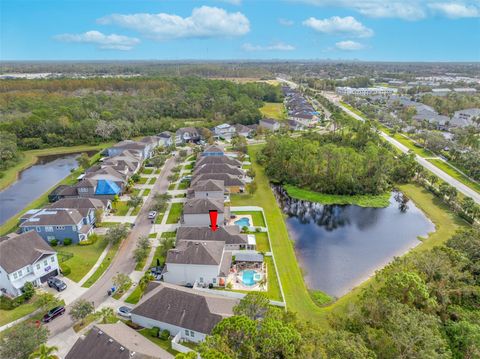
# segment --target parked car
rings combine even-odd
[[[155,211],[150,211],[148,214],[148,219],[155,219],[157,215],[157,212]]]
[[[130,313],[132,309],[132,308],[125,306],[120,306],[117,311],[118,315],[125,317],[130,318],[131,314]]]
[[[193,288],[193,284],[192,283],[188,283],[184,286],[188,288]]]
[[[56,277],[50,277],[47,282],[49,287],[54,288],[59,292],[65,290],[67,287],[66,283]]]
[[[43,316],[42,321],[45,323],[47,323],[51,321],[58,316],[62,315],[65,313],[65,309],[63,306],[59,306],[52,309]]]

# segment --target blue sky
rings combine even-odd
[[[85,0],[81,1],[63,0],[29,0],[0,0],[0,59],[5,60],[94,60],[111,59],[116,60],[139,59],[149,60],[208,59],[352,59],[386,61],[480,61],[480,0],[280,0],[276,1],[230,0],[205,1],[129,0]]]

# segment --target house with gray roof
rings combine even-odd
[[[136,153],[143,159],[149,158],[153,149],[150,145],[141,142],[130,140],[124,140],[119,142],[113,146],[107,149],[106,152],[110,157],[119,155],[128,150],[132,153]]]
[[[245,191],[245,182],[236,176],[225,173],[206,173],[202,174],[198,174],[192,178],[191,185],[195,185],[199,182],[207,180],[219,180],[223,181],[226,189],[229,193],[241,193]]]
[[[270,131],[274,132],[280,130],[281,127],[280,122],[277,121],[273,119],[268,118],[264,118],[259,121],[259,126],[264,128]]]
[[[227,174],[238,177],[240,179],[245,180],[246,176],[245,171],[237,167],[224,163],[210,163],[208,164],[204,164],[195,166],[195,168],[193,172],[193,176],[196,176],[204,174],[213,174],[218,173],[223,174]]]
[[[198,198],[200,199],[195,198],[189,199],[184,203],[183,214],[181,220],[182,226],[201,226],[210,227],[210,211],[217,211],[217,225],[224,225],[227,218],[229,218],[229,208],[225,206],[223,198],[222,199]]]
[[[187,198],[198,199],[214,199],[225,200],[229,198],[228,194],[225,189],[224,182],[221,180],[216,180],[211,179],[197,182],[188,189],[187,194]]]
[[[244,137],[248,137],[252,136],[254,131],[253,129],[241,124],[237,124],[235,125],[234,125],[236,132],[237,135],[240,136]]]
[[[473,108],[469,109],[466,109],[458,111],[455,112],[450,122],[451,125],[457,127],[465,127],[475,125],[474,120],[480,121],[480,108]],[[477,125],[478,127],[478,123],[477,121]]]
[[[59,266],[56,251],[46,243],[42,237],[34,231],[28,231],[20,234],[14,233],[4,237],[0,237],[0,292],[9,296],[14,297],[22,294],[22,289],[27,282],[32,282],[35,286],[39,286],[51,277],[59,274]]]
[[[97,324],[85,335],[80,337],[75,343],[65,357],[65,359],[155,359],[172,359],[175,357],[121,321],[116,323],[112,324]]]
[[[199,156],[197,159],[196,163],[196,167],[201,166],[207,164],[227,164],[234,167],[241,168],[242,166],[242,162],[232,157],[223,155],[224,156]]]
[[[158,134],[159,140],[159,144],[165,146],[163,147],[168,147],[174,144],[174,135],[172,132],[168,131],[161,132],[163,133]]]
[[[93,233],[93,226],[95,222],[95,210],[91,208],[85,209],[63,208],[56,208],[56,205],[48,208],[31,210],[26,212],[20,219],[20,228],[21,232],[36,231],[45,241],[49,242],[55,240],[62,242],[67,238],[71,239],[74,244],[82,241],[88,239],[89,235]]]
[[[224,285],[225,280],[229,273],[232,260],[232,253],[225,250],[225,242],[219,241],[213,241],[183,240],[178,242],[175,248],[168,251],[163,274],[164,282],[180,285],[192,284],[196,282],[200,285],[214,285],[212,286]]]
[[[198,129],[193,127],[182,127],[184,128],[179,128],[175,133],[175,144],[178,145],[193,142],[198,142],[201,138],[200,133]]]
[[[214,327],[223,319],[234,315],[233,309],[238,303],[239,299],[228,298],[163,283],[158,283],[156,287],[148,292],[131,312],[131,318],[132,322],[147,328],[157,327],[163,330],[168,330],[173,336],[177,336],[181,339],[198,343],[204,340],[211,332]]]
[[[290,130],[297,131],[302,130],[304,129],[304,125],[299,122],[298,122],[295,120],[288,120],[287,123]]]
[[[236,134],[236,127],[227,123],[222,123],[224,124],[217,125],[213,130],[214,134],[217,138],[221,138],[229,140]]]
[[[184,240],[206,242],[212,241],[223,242],[225,243],[225,250],[232,250],[255,249],[256,247],[255,235],[251,234],[242,234],[238,225],[231,225],[229,226],[223,226],[214,231],[207,227],[181,227],[177,229],[176,238],[177,243]]]
[[[224,156],[224,152],[222,148],[216,145],[210,145],[202,152],[201,156]]]

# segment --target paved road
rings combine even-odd
[[[169,185],[168,177],[171,173],[171,171],[175,164],[174,158],[170,158],[166,162],[148,198],[139,213],[135,222],[135,226],[130,232],[128,236],[121,244],[116,256],[109,267],[101,278],[87,291],[80,298],[93,302],[95,307],[97,307],[108,299],[107,291],[113,286],[112,279],[118,273],[130,274],[135,269],[135,261],[133,257],[133,252],[138,238],[142,236],[148,236],[152,226],[151,221],[147,218],[151,202],[155,193],[166,193]],[[70,306],[66,307],[66,315],[59,317],[47,325],[50,330],[51,337],[68,330],[73,324],[69,315]]]
[[[424,167],[452,186],[456,188],[460,192],[467,196],[472,198],[477,204],[480,204],[480,194],[474,190],[452,177],[434,165],[424,158],[423,158],[416,154],[416,161]],[[381,131],[380,132],[381,136],[390,143],[405,153],[409,151],[408,147]],[[356,119],[361,121],[365,121],[365,119],[352,111],[345,107],[341,104],[330,97],[329,100],[334,102],[337,105],[344,111]]]

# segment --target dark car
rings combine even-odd
[[[67,287],[66,283],[56,277],[51,277],[50,279],[49,277],[47,284],[48,282],[49,287],[54,288],[59,292],[65,290]]]
[[[194,287],[192,283],[188,283],[184,286],[188,288],[193,288]]]
[[[58,316],[62,315],[65,313],[65,309],[63,306],[59,306],[52,309],[44,315],[43,319],[41,320],[45,323],[47,323],[51,321]]]

